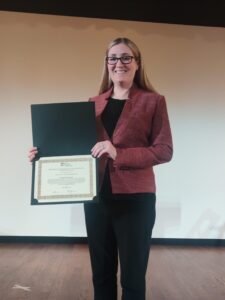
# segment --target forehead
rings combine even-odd
[[[108,52],[108,55],[112,55],[125,54],[131,55],[133,54],[131,49],[126,45],[122,43],[115,45],[110,48]]]

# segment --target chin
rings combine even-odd
[[[114,81],[117,83],[126,83],[129,82],[125,79],[127,78],[124,78],[120,77],[122,78],[118,78]]]

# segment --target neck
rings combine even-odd
[[[127,87],[118,86],[116,85],[117,86],[114,85],[112,96],[113,98],[118,99],[127,99],[129,96],[129,94],[131,86]]]

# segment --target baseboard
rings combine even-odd
[[[180,238],[153,238],[152,240],[152,244],[157,245],[161,245],[180,246],[203,246],[224,247],[225,245],[225,239],[204,239]]]
[[[53,243],[58,244],[56,243],[63,244],[87,244],[87,237],[66,237],[44,236],[0,236],[0,243]],[[152,238],[152,245],[157,245],[180,246],[205,246],[220,247],[224,247],[225,245],[225,239],[192,239],[186,238],[188,239],[174,238]]]
[[[42,236],[0,236],[0,243],[51,243],[55,244],[59,243],[64,244],[83,244],[87,243],[87,237],[70,237]]]

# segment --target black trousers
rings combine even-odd
[[[118,254],[119,254],[121,277],[120,279],[122,288],[122,300],[144,300],[146,287],[145,278],[148,262],[151,240],[152,231],[155,221],[155,194],[147,193],[141,194],[102,196],[99,204],[88,203],[84,205],[87,232],[93,276],[94,294],[94,300],[117,300],[117,284]]]

